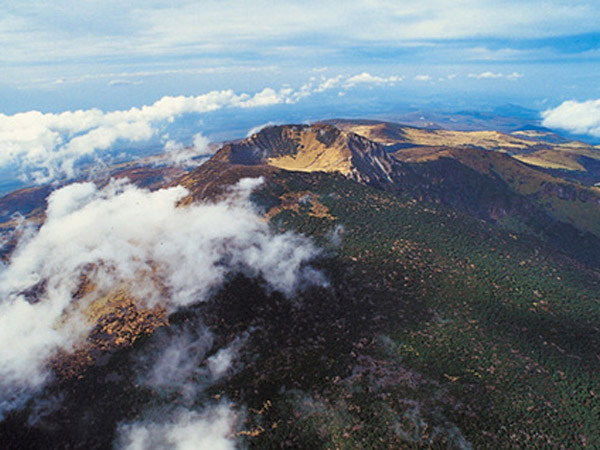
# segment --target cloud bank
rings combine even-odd
[[[157,125],[161,122],[172,121],[181,115],[195,113],[205,113],[225,108],[250,108],[266,106],[291,101],[289,88],[278,91],[268,88],[253,95],[245,94],[236,94],[233,90],[215,91],[193,97],[180,96],[176,97],[166,96],[151,105],[125,110],[106,112],[97,109],[70,111],[57,114],[32,111],[8,116],[0,113],[0,167],[13,165],[23,172],[23,176],[37,183],[45,183],[58,179],[71,179],[77,176],[77,163],[87,159],[99,157],[102,152],[108,150],[119,141],[138,143],[146,141],[153,137],[158,131]]]
[[[542,114],[543,120],[542,125],[548,128],[565,130],[575,134],[588,135],[596,137],[600,137],[600,100],[592,100],[581,102],[572,100],[564,102],[556,108],[546,110]]]
[[[316,281],[314,270],[305,265],[318,251],[306,238],[291,233],[274,234],[249,202],[249,195],[262,181],[258,179],[244,179],[232,188],[228,198],[220,202],[177,207],[178,202],[188,194],[181,186],[150,192],[120,181],[113,181],[102,190],[91,183],[75,183],[54,192],[49,198],[45,224],[38,230],[22,238],[8,263],[0,273],[0,373],[0,414],[17,406],[41,388],[51,375],[46,364],[59,350],[70,352],[84,341],[92,326],[85,313],[85,306],[96,298],[123,288],[144,306],[161,305],[171,312],[181,307],[205,300],[226,281],[228,274],[241,271],[251,277],[263,277],[267,287],[291,296],[305,283]],[[80,286],[82,273],[96,286],[94,292],[75,300],[74,294]],[[223,372],[226,363],[216,359],[213,372]]]

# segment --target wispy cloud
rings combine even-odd
[[[474,73],[470,73],[468,74],[468,78],[481,79],[496,79],[503,78],[504,75],[501,73],[495,73],[490,71],[486,71],[478,74]]]
[[[108,82],[108,86],[113,87],[134,86],[143,84],[142,83],[142,82],[138,80],[119,79],[115,79]]]
[[[116,448],[120,450],[157,449],[167,449],[184,450],[188,449],[209,450],[233,450],[238,447],[234,439],[237,417],[228,404],[222,403],[218,405],[199,412],[181,408],[167,416],[128,424],[123,424],[119,427]]]
[[[202,135],[202,133],[198,133],[193,136],[192,145],[185,145],[176,141],[167,139],[164,146],[164,153],[159,160],[161,164],[165,164],[183,167],[193,167],[199,165],[198,158],[205,157],[212,155],[216,150],[215,146],[211,146],[209,139]]]
[[[422,81],[424,82],[433,80],[431,79],[433,78],[429,75],[416,75],[414,78],[415,81]]]
[[[118,84],[122,81],[125,84],[140,84],[144,82],[139,79],[178,76],[209,75],[213,75],[243,73],[259,73],[272,72],[276,70],[276,66],[270,65],[262,65],[258,66],[248,65],[232,65],[228,66],[201,67],[195,68],[177,68],[114,72],[112,71],[103,71],[74,75],[64,75],[59,78],[47,78],[41,77],[24,80],[18,79],[13,82],[18,86],[52,86],[69,84],[72,85],[90,82],[107,80],[108,85]]]
[[[524,77],[524,75],[520,73],[516,72],[512,72],[512,73],[506,76],[507,79],[513,81],[517,80]]]
[[[525,76],[521,73],[517,72],[513,72],[507,75],[499,72],[486,71],[479,73],[468,73],[467,77],[472,79],[487,80],[492,80],[505,79],[511,81],[515,81]]]

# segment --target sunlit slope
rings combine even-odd
[[[239,142],[226,145],[212,158],[217,161],[225,161],[232,164],[253,165],[263,165],[288,170],[307,172],[336,172],[363,182],[380,184],[389,182],[393,162],[382,145],[353,133],[348,133],[329,125],[285,125],[266,128],[254,135]]]
[[[496,131],[455,131],[436,129],[417,128],[390,123],[382,123],[363,121],[332,121],[338,128],[359,134],[372,140],[393,148],[428,147],[434,148],[441,147],[460,147],[471,146],[508,153],[522,161],[541,168],[554,169],[576,172],[591,172],[590,176],[600,178],[599,166],[600,162],[600,152],[597,148],[579,141],[570,141],[550,132],[529,130],[523,131],[517,131],[509,134]]]
[[[87,286],[88,292],[79,291],[74,297],[72,310],[65,315],[63,319],[66,324],[74,314],[78,314],[78,319],[87,322],[89,333],[85,339],[69,352],[60,352],[51,363],[55,373],[62,379],[68,379],[74,377],[79,377],[88,369],[118,351],[131,346],[139,339],[153,334],[156,329],[168,324],[166,309],[159,305],[150,306],[131,295],[126,287],[116,288],[108,293],[102,294],[96,291],[95,286]],[[58,327],[66,325],[58,323]]]

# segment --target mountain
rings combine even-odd
[[[188,193],[178,201],[180,209],[225,198],[240,179],[262,177],[265,181],[250,197],[279,237],[292,232],[310,237],[322,251],[311,264],[328,282],[307,286],[290,299],[276,289],[266,288],[262,277],[242,272],[230,275],[206,302],[193,303],[167,316],[163,309],[140,308],[125,285],[98,294],[85,311],[96,326],[76,357],[61,354],[54,366],[55,377],[40,397],[0,421],[0,435],[7,448],[66,447],[110,448],[124,424],[146,417],[149,404],[157,417],[174,404],[204,407],[226,397],[242,419],[231,437],[249,448],[475,448],[597,447],[598,440],[600,322],[600,239],[598,189],[519,158],[545,147],[577,147],[547,133],[506,134],[497,132],[467,133],[420,129],[397,124],[338,120],[319,124],[271,126],[243,140],[225,144],[210,160],[172,180],[166,176],[151,187],[183,185]],[[140,383],[140,367],[151,366],[158,343],[171,336],[186,356],[170,365],[173,380],[198,351],[180,336],[200,336],[206,325],[212,337],[206,353],[211,357],[242,341],[235,369],[211,384],[201,377],[204,359],[191,368],[202,391],[190,400],[190,380],[182,379],[183,390],[170,391],[163,383],[151,389]],[[7,218],[19,206],[31,212],[43,210],[44,190],[35,195],[23,190],[3,199]],[[73,303],[99,289],[82,274]],[[59,407],[46,406],[60,396]],[[38,292],[29,292],[33,304]]]
[[[543,141],[524,140],[497,132],[458,132],[419,129],[384,123],[333,121],[333,124],[299,125],[270,127],[240,142],[225,145],[207,165],[201,167],[198,172],[208,173],[218,162],[226,165],[284,169],[290,171],[338,173],[364,184],[390,192],[408,194],[416,199],[445,204],[478,218],[489,221],[509,230],[530,233],[576,258],[595,266],[600,259],[600,189],[555,176],[522,161],[512,154],[547,144]],[[193,177],[183,184],[194,192],[203,184]]]

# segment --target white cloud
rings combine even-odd
[[[474,73],[469,73],[468,76],[469,78],[480,79],[496,79],[503,78],[504,75],[501,73],[495,73],[490,71],[486,71],[478,74]]]
[[[183,329],[169,328],[168,332],[153,336],[153,340],[141,354],[136,355],[136,369],[138,373],[138,383],[153,389],[156,393],[172,399],[174,393],[180,397],[178,403],[188,406],[192,405],[200,393],[210,385],[235,371],[235,365],[239,352],[244,345],[248,337],[245,333],[235,339],[228,345],[207,358],[207,353],[213,349],[214,337],[207,327],[198,320],[194,325]]]
[[[126,450],[140,450],[153,449],[164,450],[168,449],[177,450],[232,450],[236,448],[234,436],[237,419],[230,406],[226,404],[221,404],[212,408],[207,409],[201,413],[183,409],[177,411],[161,421],[144,421],[131,424],[122,424],[119,428],[116,448]]]
[[[516,72],[514,72],[506,76],[507,79],[511,81],[515,81],[518,79],[522,78],[524,75],[520,73]]]
[[[502,73],[489,71],[479,73],[468,73],[468,78],[484,80],[499,79],[505,79],[511,81],[515,81],[523,77],[524,75],[516,71],[506,75]]]
[[[367,72],[363,72],[363,73],[356,75],[347,78],[343,84],[344,88],[350,88],[360,84],[392,85],[403,80],[403,77],[399,76],[392,76],[386,77],[374,76]]]
[[[189,167],[197,166],[199,163],[198,158],[212,155],[215,151],[215,147],[210,145],[210,140],[201,134],[203,133],[197,133],[193,138],[191,145],[185,145],[172,140],[167,140],[164,146],[164,153],[160,159],[160,163],[166,163],[170,165]]]
[[[573,101],[566,101],[557,107],[552,109],[547,110],[542,113],[543,121],[543,126],[554,129],[561,129],[572,133],[600,137],[600,99],[598,100],[591,100],[583,102]]]
[[[142,82],[138,80],[120,79],[113,79],[108,82],[108,86],[112,87],[116,87],[133,86],[140,85],[143,83]]]
[[[212,75],[221,74],[271,72],[277,70],[276,66],[270,65],[250,66],[252,65],[229,65],[225,66],[204,67],[192,68],[188,67],[182,68],[154,69],[131,71],[124,70],[119,72],[107,71],[103,71],[67,76],[62,76],[59,78],[54,78],[40,77],[33,80],[16,80],[16,84],[21,87],[34,85],[35,86],[57,85],[69,83],[74,84],[98,80],[107,80],[108,86],[137,85],[144,84],[139,78],[146,78],[169,77],[183,75]]]
[[[158,345],[151,345],[149,349],[142,354],[137,356],[138,361],[138,375],[140,384],[151,388],[158,393],[169,395],[177,393],[186,405],[192,404],[197,393],[206,387],[208,383],[208,370],[202,366],[206,354],[211,348],[213,344],[213,336],[206,327],[199,327],[193,332],[180,331],[176,336],[169,336],[165,339],[159,341]],[[150,370],[145,370],[147,366]]]
[[[552,48],[548,47],[528,49],[516,49],[508,47],[497,49],[493,49],[483,46],[479,46],[463,50],[463,58],[468,61],[510,61],[521,60],[525,61],[533,58],[542,59],[546,58],[550,59],[557,56]]]
[[[259,125],[250,129],[245,137],[249,137],[255,134],[268,127],[274,126],[278,124],[275,122],[269,121],[269,122]]]
[[[413,78],[417,81],[431,81],[432,79],[433,78],[429,75],[418,75]]]
[[[313,77],[297,91],[291,94],[290,99],[297,101],[303,98],[316,94],[325,92],[334,89],[343,89],[348,90],[360,85],[394,86],[397,83],[403,81],[404,77],[395,75],[389,76],[376,76],[366,72],[358,74],[346,76],[341,74],[336,76],[327,78],[321,75],[320,79]]]
[[[318,86],[315,90],[315,92],[323,92],[327,90],[336,88],[340,86],[342,81],[343,77],[342,75],[337,75],[339,76],[323,79],[322,79]]]
[[[184,114],[209,112],[228,107],[253,108],[293,101],[291,88],[277,91],[267,88],[253,95],[245,94],[235,94],[232,90],[216,91],[193,97],[164,97],[151,105],[119,111],[103,112],[97,109],[70,111],[57,114],[32,111],[8,116],[0,113],[0,166],[16,165],[26,177],[38,183],[44,183],[63,178],[72,178],[78,175],[77,164],[85,157],[92,158],[97,157],[101,152],[109,149],[120,140],[136,143],[147,141],[157,133],[157,124],[164,121],[171,121]]]
[[[284,88],[277,91],[271,88],[266,88],[253,96],[241,96],[235,101],[234,105],[244,108],[248,108],[269,106],[286,102],[290,103],[294,101],[290,97],[293,92],[293,90],[289,88]]]
[[[22,239],[7,265],[0,273],[0,361],[0,413],[17,406],[20,401],[43,386],[48,376],[46,363],[60,349],[68,352],[85,338],[91,325],[82,315],[86,302],[93,301],[93,295],[105,295],[120,287],[126,288],[133,297],[149,305],[161,304],[169,311],[204,300],[223,283],[228,273],[241,271],[252,277],[260,275],[269,287],[290,296],[305,282],[322,282],[306,264],[316,253],[315,247],[305,238],[289,233],[276,235],[255,211],[247,197],[262,181],[255,179],[243,179],[232,189],[229,197],[219,203],[175,207],[188,192],[181,186],[150,192],[117,180],[101,190],[91,183],[76,183],[56,191],[49,197],[45,224],[36,232]],[[94,293],[77,301],[78,308],[73,306],[73,294],[78,289],[81,275],[85,272],[96,287]],[[26,292],[37,292],[34,303],[27,298]]]

